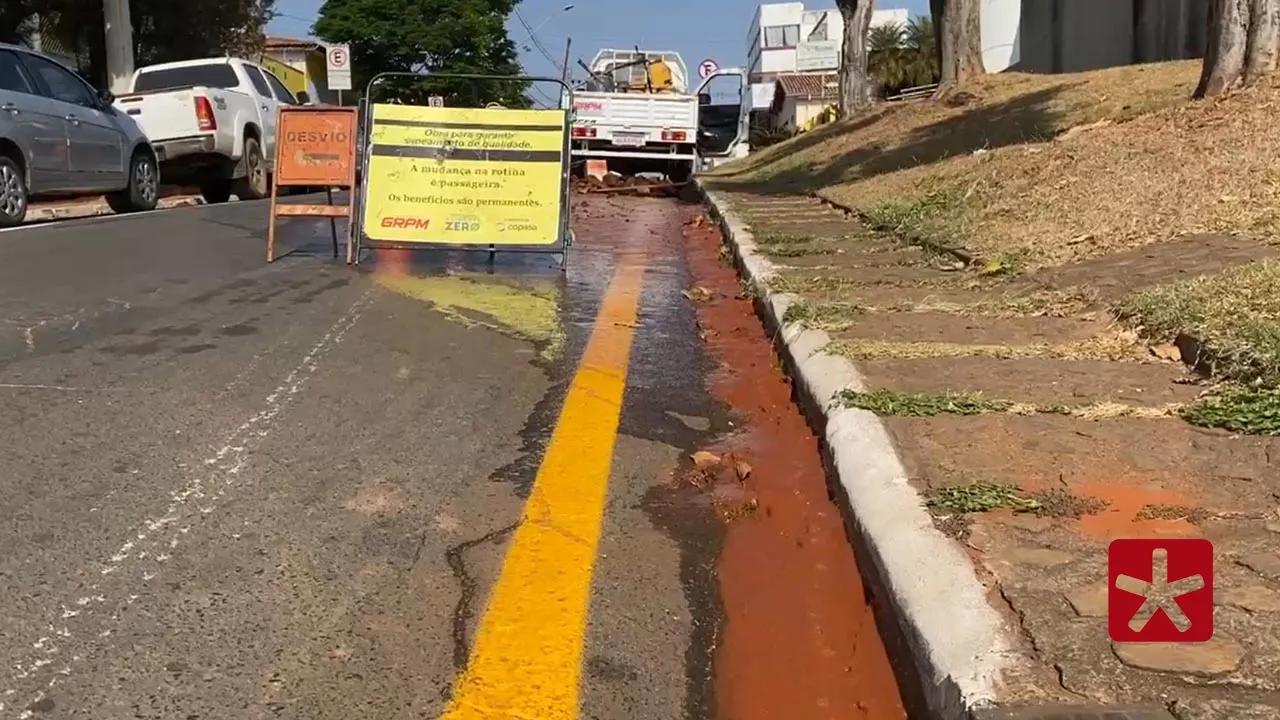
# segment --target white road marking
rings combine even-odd
[[[196,469],[183,487],[170,493],[170,502],[162,512],[155,514],[129,533],[129,539],[104,561],[98,563],[101,576],[113,575],[144,559],[145,551],[136,555],[132,552],[143,543],[154,550],[178,548],[180,536],[187,534],[200,517],[212,512],[247,464],[251,448],[270,434],[275,420],[301,391],[319,366],[319,361],[341,342],[369,306],[374,293],[371,289],[358,298],[310,349],[301,360],[266,397],[261,408],[227,435],[221,447],[200,465],[207,470]],[[107,604],[107,596],[95,585],[81,589],[76,600],[61,605],[61,618],[76,623],[76,617],[93,615],[93,604]],[[59,653],[58,643],[46,635],[31,643],[44,656],[16,665],[10,675],[10,682],[19,682],[54,661],[46,657]],[[172,557],[170,552],[152,553],[153,566],[149,563],[137,576],[144,582],[158,576],[161,563]],[[131,604],[140,597],[127,586],[116,591],[125,593],[115,601]],[[71,628],[65,626],[59,630],[49,623],[48,629],[61,638],[72,638]],[[41,689],[22,708],[42,700],[46,693]],[[199,500],[198,513],[189,512],[189,500]],[[111,627],[97,633],[98,639],[112,635]],[[172,524],[176,527],[167,538],[161,531]],[[31,717],[29,709],[18,715],[19,720]],[[72,669],[68,664],[60,674],[69,675]],[[68,610],[71,603],[85,610]],[[119,613],[112,613],[111,620],[118,621]],[[78,661],[81,656],[73,656],[71,661]],[[9,688],[4,695],[15,694]]]
[[[80,388],[65,386],[41,384],[7,383],[0,383],[0,389],[31,389],[46,390],[67,391],[71,392],[80,390]]]

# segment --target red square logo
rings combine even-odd
[[[1213,550],[1211,542],[1205,539],[1116,539],[1108,547],[1108,627],[1110,638],[1117,642],[1205,642],[1213,637]]]

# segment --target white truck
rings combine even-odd
[[[225,202],[233,194],[242,199],[255,199],[267,196],[274,161],[278,107],[300,103],[278,78],[259,64],[240,59],[215,58],[150,65],[135,71],[130,92],[116,98],[114,106],[138,123],[154,148],[166,183],[197,185],[208,203]]]
[[[678,182],[688,178],[707,158],[733,156],[748,137],[749,102],[744,98],[748,88],[745,72],[739,69],[718,70],[704,79],[695,94],[688,93],[687,67],[678,52],[602,49],[588,68],[590,78],[574,92],[574,116],[571,134],[574,160],[600,159],[634,172],[661,171]],[[737,102],[717,106],[706,90],[717,77],[737,76],[739,84]]]

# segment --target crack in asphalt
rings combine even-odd
[[[446,551],[445,558],[455,579],[459,582],[461,592],[452,617],[453,661],[454,667],[460,670],[465,669],[468,653],[468,647],[466,635],[467,625],[473,614],[473,605],[478,583],[467,571],[465,560],[465,553],[472,548],[487,542],[495,543],[518,527],[518,522],[490,532],[480,537],[454,545]]]

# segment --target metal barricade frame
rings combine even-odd
[[[569,251],[574,239],[571,224],[571,138],[573,114],[573,90],[567,83],[558,78],[464,73],[438,73],[382,72],[370,79],[362,101],[362,126],[359,130],[360,146],[358,165],[360,172],[359,191],[352,231],[355,243],[354,262],[359,265],[361,253],[365,248],[475,252],[487,252],[492,263],[497,252],[547,254],[559,254],[561,269],[567,266]],[[369,168],[373,150],[375,87],[393,78],[421,80],[450,79],[484,82],[535,82],[554,83],[560,86],[561,109],[565,114],[561,151],[559,234],[559,244],[539,245],[468,243],[399,242],[379,240],[367,236],[364,227],[368,205]]]

